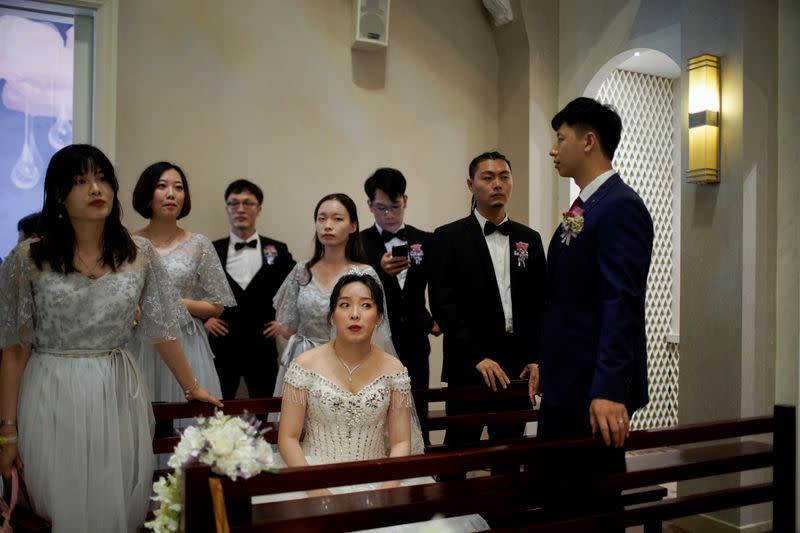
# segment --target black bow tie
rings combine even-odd
[[[234,247],[236,251],[238,251],[246,247],[252,248],[256,248],[258,244],[258,239],[254,239],[249,241],[243,242],[238,242],[234,244]]]
[[[507,221],[497,225],[489,221],[487,221],[484,226],[484,235],[487,236],[497,231],[504,235],[509,235],[510,229],[510,225]]]
[[[406,242],[407,238],[407,233],[406,228],[401,228],[395,233],[384,230],[381,235],[382,239],[384,243],[388,242],[394,238],[397,238]]]

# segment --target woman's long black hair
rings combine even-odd
[[[324,202],[332,200],[338,201],[346,208],[351,222],[355,223],[355,231],[349,234],[345,249],[345,255],[346,259],[354,263],[366,264],[368,261],[359,236],[359,224],[357,210],[355,203],[349,196],[343,193],[333,193],[325,196],[318,202],[314,210],[314,218],[315,224],[320,207]],[[312,277],[311,268],[324,256],[324,246],[315,231],[315,235],[314,239],[315,247],[313,256],[305,265],[308,277],[308,282],[310,282]]]
[[[97,148],[87,144],[75,144],[64,147],[53,155],[46,172],[44,186],[45,193],[40,225],[41,239],[31,245],[31,256],[40,271],[47,262],[51,269],[57,272],[68,274],[78,270],[73,263],[76,243],[75,232],[63,203],[74,185],[76,177],[90,173],[102,173],[114,192],[111,211],[105,221],[102,240],[102,263],[115,271],[124,263],[132,261],[136,258],[137,248],[128,231],[121,223],[121,208],[117,195],[119,186],[111,161]]]

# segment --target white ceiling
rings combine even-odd
[[[647,74],[673,79],[680,77],[681,72],[679,66],[670,58],[665,54],[661,52],[653,50],[633,50],[629,58],[624,60],[617,68],[623,70]]]

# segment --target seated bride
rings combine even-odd
[[[278,442],[280,454],[286,465],[292,467],[403,456],[423,453],[423,443],[419,424],[413,406],[409,376],[399,359],[381,350],[371,343],[373,331],[384,318],[384,298],[380,286],[370,275],[347,274],[338,281],[331,294],[329,318],[336,331],[332,341],[299,355],[291,364],[285,375]],[[298,493],[253,497],[253,504],[278,500],[391,487],[401,485],[433,483],[433,477],[341,487]],[[479,515],[446,518],[445,523],[454,531],[483,531],[490,527]],[[420,524],[406,524],[389,529],[413,529]]]

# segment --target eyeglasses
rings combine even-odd
[[[235,210],[241,206],[247,209],[252,209],[258,206],[258,202],[248,200],[243,201],[226,201],[226,205],[228,209]]]
[[[394,214],[398,214],[402,208],[402,204],[393,205],[389,206],[383,204],[377,203],[376,204],[372,204],[372,208],[379,212],[386,214],[390,213]]]

